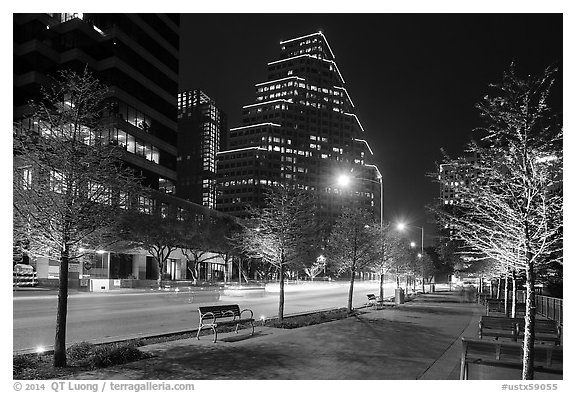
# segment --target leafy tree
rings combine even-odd
[[[327,253],[329,258],[338,272],[347,272],[350,276],[350,282],[347,306],[347,310],[350,314],[353,309],[352,305],[355,274],[362,269],[371,265],[377,256],[379,245],[378,241],[380,228],[375,226],[373,215],[368,211],[364,209],[356,207],[346,207],[333,226],[328,242]]]
[[[279,283],[280,289],[278,318],[281,323],[283,319],[285,294],[284,290],[286,270],[293,266],[301,266],[301,260],[310,255],[310,249],[315,247],[314,243],[316,223],[315,209],[311,195],[303,190],[299,190],[290,186],[279,186],[269,190],[266,196],[266,202],[263,208],[249,208],[249,224],[244,226],[243,230],[234,237],[234,244],[248,257],[261,259],[265,263],[272,265],[279,270]]]
[[[20,238],[25,238],[32,254],[57,257],[60,262],[58,299],[54,353],[54,365],[61,368],[67,364],[65,347],[68,291],[68,272],[69,262],[81,256],[80,248],[85,247],[87,242],[103,244],[113,239],[112,233],[118,218],[124,212],[129,196],[140,193],[140,183],[133,173],[121,163],[121,150],[107,144],[101,137],[102,127],[102,115],[107,89],[86,70],[82,75],[71,71],[62,71],[53,86],[42,89],[41,99],[30,104],[30,114],[14,125],[13,199],[15,235]]]
[[[480,158],[468,166],[455,162],[462,169],[474,174],[474,181],[463,185],[459,190],[462,200],[457,214],[446,214],[441,218],[446,222],[456,222],[457,235],[469,246],[469,254],[477,260],[492,259],[499,262],[501,269],[514,268],[525,270],[527,291],[522,379],[533,379],[533,361],[535,306],[535,294],[534,287],[537,269],[555,263],[562,264],[562,161],[562,130],[558,118],[552,115],[548,102],[555,71],[548,68],[542,76],[520,79],[512,68],[504,74],[503,83],[492,86],[498,90],[494,97],[486,96],[478,107],[488,126],[482,128],[484,135],[481,143],[472,143],[468,149]]]

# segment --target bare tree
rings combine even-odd
[[[150,214],[144,213],[134,214],[126,218],[123,225],[125,236],[125,240],[129,242],[128,248],[141,248],[147,251],[156,260],[158,272],[157,279],[156,278],[158,288],[162,288],[163,276],[165,269],[166,263],[174,251],[178,249],[184,236],[185,228],[185,224],[172,215],[162,216],[161,212],[154,211]]]
[[[554,71],[549,69],[540,77],[523,80],[516,76],[513,68],[505,73],[502,84],[492,86],[499,91],[494,97],[487,96],[478,107],[488,126],[482,129],[485,135],[480,143],[472,143],[468,149],[479,157],[475,163],[461,169],[474,173],[474,181],[460,187],[461,202],[455,214],[443,215],[445,222],[455,222],[458,236],[470,247],[469,252],[476,260],[491,259],[498,261],[502,269],[517,268],[525,270],[527,291],[522,379],[534,379],[533,363],[535,304],[535,272],[538,267],[562,260],[562,131],[558,119],[551,115],[548,102]]]
[[[235,225],[232,219],[216,218],[211,217],[205,220],[194,220],[187,223],[183,232],[182,242],[180,244],[183,255],[187,258],[187,269],[191,274],[195,284],[199,278],[199,270],[200,264],[206,262],[219,258],[223,258],[226,268],[230,262],[234,246],[230,240],[230,234],[236,225]]]
[[[278,269],[280,290],[278,318],[281,323],[284,315],[284,290],[286,269],[292,266],[301,266],[302,259],[309,255],[309,249],[314,246],[313,242],[317,219],[310,194],[304,191],[288,186],[281,186],[271,189],[267,194],[265,207],[249,209],[250,225],[246,225],[243,231],[234,237],[236,246],[244,252],[247,256],[260,259]]]
[[[309,278],[313,281],[315,277],[319,275],[324,270],[326,266],[325,259],[319,257],[313,264],[308,267],[304,267],[304,271]]]
[[[340,272],[347,272],[350,276],[350,282],[347,309],[348,313],[352,313],[353,307],[352,303],[355,277],[357,272],[364,268],[369,267],[377,256],[377,252],[379,247],[378,240],[380,228],[375,226],[373,215],[368,211],[364,209],[356,207],[346,207],[336,221],[329,237],[327,250],[328,256],[333,263],[334,267]]]
[[[395,230],[389,223],[379,229],[378,243],[375,252],[374,258],[371,267],[380,275],[380,299],[383,299],[384,295],[384,278],[386,273],[395,272],[408,258],[409,249],[404,239],[399,232]]]
[[[14,227],[30,241],[30,251],[38,255],[53,256],[60,259],[58,300],[54,354],[54,366],[63,368],[66,364],[65,338],[66,330],[69,262],[81,256],[79,249],[89,242],[107,242],[111,237],[111,231],[127,204],[128,197],[140,192],[139,182],[131,171],[121,164],[121,152],[116,148],[108,145],[102,137],[102,114],[107,89],[86,70],[82,75],[71,71],[62,71],[52,87],[42,89],[42,99],[31,103],[30,115],[16,123],[14,130],[13,202],[14,212]]]

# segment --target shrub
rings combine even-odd
[[[85,365],[89,365],[91,361],[92,352],[96,346],[93,344],[86,342],[82,342],[71,345],[67,350],[67,355],[69,360],[80,366]]]
[[[17,355],[13,356],[13,373],[18,374],[22,373],[25,369],[33,369],[38,365],[39,359],[37,355],[29,354],[22,355]]]
[[[93,367],[100,368],[122,364],[144,358],[146,356],[137,348],[135,343],[117,343],[113,344],[103,345],[94,348],[91,359],[91,363]]]

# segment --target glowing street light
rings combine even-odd
[[[412,225],[408,225],[417,228],[421,230],[421,252],[422,256],[424,254],[423,250],[424,234],[424,228],[422,227]],[[398,223],[397,225],[397,229],[401,231],[404,231],[408,226],[407,224],[403,223]],[[410,244],[412,248],[413,247],[415,246],[415,242],[411,242]]]
[[[351,181],[350,176],[343,174],[339,176],[337,180],[338,185],[342,187],[348,187]]]
[[[381,229],[383,226],[384,202],[383,201],[384,196],[383,189],[383,178],[379,175],[379,182],[371,179],[361,178],[355,178],[362,181],[366,181],[374,183],[380,184],[380,213],[380,223]],[[337,179],[337,183],[340,187],[347,188],[350,184],[352,180],[351,176],[344,174],[340,174]]]
[[[424,254],[423,248],[424,238],[424,229],[425,228],[417,226],[411,225],[410,226],[417,228],[421,230],[421,253],[417,254],[418,258],[422,258]],[[403,230],[406,229],[408,225],[404,223],[398,223],[397,225],[397,229],[401,231],[405,231]],[[422,275],[422,290],[424,293],[424,272]],[[415,243],[416,242],[411,242],[411,247],[414,247]],[[422,269],[424,269],[423,266]]]

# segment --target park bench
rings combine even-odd
[[[556,345],[560,345],[561,341],[561,326],[557,322],[553,320],[541,319],[536,319],[535,322],[534,332],[535,342],[552,342]],[[520,320],[518,324],[518,338],[522,339],[524,335],[524,330],[525,322],[524,318],[517,318]]]
[[[468,379],[469,373],[468,368],[469,364],[473,364],[516,369],[522,369],[523,349],[523,342],[481,340],[463,337],[462,342],[463,346],[461,356],[460,379],[464,380]],[[534,371],[555,374],[562,374],[563,370],[563,347],[559,346],[534,344],[534,358]]]
[[[519,325],[521,318],[513,318],[493,316],[481,316],[479,323],[479,331],[478,335],[480,339],[488,336],[491,337],[495,337],[496,340],[501,337],[509,338],[515,341],[518,339],[519,333]]]
[[[236,325],[235,333],[238,333],[239,324],[250,323],[252,327],[251,335],[254,334],[253,314],[252,310],[246,309],[241,311],[238,305],[215,305],[211,306],[203,306],[199,307],[200,320],[196,338],[199,339],[200,333],[203,328],[211,328],[214,335],[213,343],[217,341],[217,328],[221,326],[230,325]],[[242,318],[243,312],[250,313],[249,317]]]
[[[482,301],[485,305],[486,311],[486,315],[490,315],[491,313],[495,313],[504,314],[505,310],[504,303],[504,299],[494,299],[486,298]],[[525,303],[516,303],[516,311],[517,315],[521,314],[525,314]],[[509,299],[507,307],[509,314],[512,310],[512,305]]]
[[[368,302],[368,304],[373,305],[377,305],[380,301],[374,294],[367,294]]]
[[[504,304],[502,299],[486,299],[485,301],[486,311],[486,315],[490,315],[490,313],[504,313]]]
[[[368,305],[370,305],[377,309],[380,307],[386,306],[386,305],[390,306],[394,305],[394,302],[385,300],[375,296],[374,294],[367,294],[368,301]]]
[[[492,316],[482,316],[479,323],[479,338],[481,339],[488,336],[497,339],[500,337],[510,338],[514,341],[522,339],[524,334],[525,318],[516,318]],[[560,345],[561,339],[561,328],[555,320],[535,319],[534,336],[536,342],[552,342],[556,345]]]

